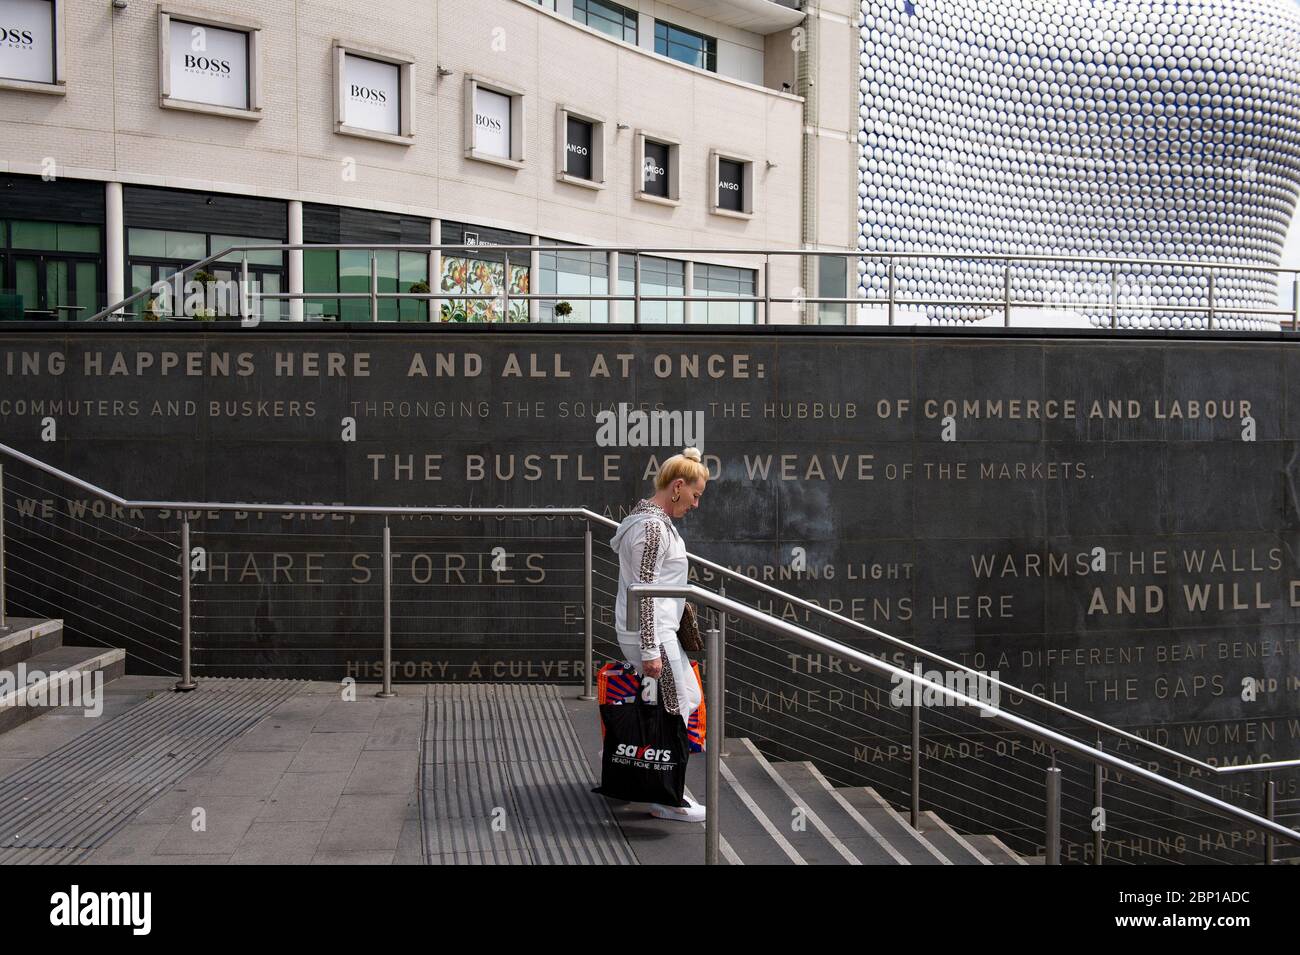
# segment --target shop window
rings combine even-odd
[[[546,251],[539,254],[539,294],[552,295],[556,298],[541,300],[538,308],[539,320],[553,322],[609,322],[608,302],[581,299],[567,300],[565,295],[607,295],[609,284],[607,253],[589,251],[576,248],[572,250]]]
[[[694,267],[694,296],[738,297],[755,295],[756,283],[754,270],[709,264],[698,263]],[[755,302],[694,302],[692,316],[692,322],[715,324],[755,324]]]
[[[159,10],[159,74],[161,103],[162,107],[213,113],[219,115],[250,119],[260,119],[259,27],[247,21],[217,20],[179,7],[165,7]]]
[[[557,177],[560,181],[595,189],[603,188],[605,180],[604,134],[606,126],[601,119],[560,106],[557,113]]]
[[[65,91],[63,68],[65,57],[63,0],[5,0],[0,7],[0,87],[25,91],[61,94]]]
[[[748,219],[753,213],[753,163],[746,158],[727,154],[714,150],[711,155],[713,201],[711,211],[715,214]]]
[[[635,194],[638,199],[672,205],[679,201],[679,143],[669,138],[638,129],[634,154],[635,168],[633,173],[636,190]]]
[[[638,15],[636,11],[605,0],[573,0],[573,16],[574,20],[617,39],[636,45],[638,41]]]
[[[519,169],[524,161],[524,99],[522,91],[492,80],[472,75],[466,77],[465,94],[465,154],[468,158]]]
[[[641,295],[684,296],[684,262],[642,255],[640,259],[641,267]],[[642,301],[640,319],[642,323],[682,323],[684,319],[684,302]],[[635,293],[635,256],[622,253],[619,257],[618,295],[630,295]],[[619,302],[617,310],[620,322],[634,322],[635,307],[633,302]]]
[[[376,139],[403,145],[410,144],[414,138],[411,99],[414,63],[409,59],[377,51],[335,44],[334,53],[336,85],[335,110],[335,131],[341,134]]]

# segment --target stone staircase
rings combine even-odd
[[[720,800],[724,854],[730,864],[949,865],[1031,864],[991,835],[963,836],[932,812],[923,812],[919,829],[912,827],[906,819],[871,787],[836,788],[809,762],[779,762],[766,759],[750,739],[727,739],[722,756],[723,787]],[[691,775],[703,766],[702,756],[691,757]]]
[[[57,691],[58,675],[101,674],[103,685],[123,675],[125,668],[125,651],[119,648],[64,646],[63,620],[58,619],[38,619],[9,617],[6,622],[10,629],[0,635],[0,734],[47,712],[48,706],[23,705],[19,698],[50,697]]]
[[[932,812],[922,812],[919,830],[872,787],[834,787],[811,762],[768,760],[750,738],[727,738],[722,753],[722,782],[719,803],[724,864],[938,865],[1026,865],[1043,861],[1018,855],[992,835],[960,835]],[[645,805],[605,800],[640,864],[681,864],[703,862],[704,826],[651,818]],[[601,741],[595,705],[566,697],[563,703],[594,780],[599,780]],[[687,764],[687,789],[697,802],[705,802],[705,754],[694,754]]]

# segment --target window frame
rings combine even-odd
[[[658,55],[683,65],[718,75],[717,63],[718,55],[718,38],[656,17],[654,21],[655,31],[653,50]],[[670,31],[675,31],[704,41],[704,50],[705,66],[685,61],[659,50],[659,28],[661,24],[665,29],[665,48],[670,49],[672,45]]]
[[[603,118],[589,112],[577,110],[565,104],[558,104],[557,112],[556,141],[557,145],[556,158],[557,164],[556,177],[558,181],[581,187],[597,190],[604,189],[607,181],[605,140],[606,124]],[[590,124],[592,129],[591,157],[592,179],[587,179],[567,172],[568,122],[569,118]]]
[[[335,81],[334,114],[334,133],[402,145],[411,145],[414,141],[413,114],[411,97],[414,86],[414,60],[400,54],[362,46],[335,39],[333,46],[333,57]],[[352,56],[399,67],[399,132],[395,134],[348,125],[346,121],[346,56]]]
[[[635,46],[639,45],[640,29],[640,15],[639,11],[610,0],[583,0],[583,2],[595,2],[618,11],[624,16],[624,35],[616,37],[612,34],[592,25],[589,20],[579,19],[577,12],[577,5],[580,0],[572,0],[571,9],[573,22],[613,39]],[[630,40],[626,37],[627,19],[630,15],[634,36]]]
[[[52,32],[52,81],[48,82],[0,77],[0,90],[8,90],[41,93],[49,95],[66,95],[65,65],[66,61],[66,7],[65,0],[50,0],[51,6]]]
[[[518,170],[524,168],[526,152],[525,145],[525,95],[523,90],[508,84],[477,74],[469,73],[465,78],[463,112],[464,154],[466,158]],[[474,120],[476,93],[481,88],[510,98],[510,158],[503,157],[481,151],[475,145],[475,129]]]
[[[635,132],[634,165],[633,175],[634,197],[639,200],[670,206],[680,205],[680,141],[672,137],[651,130],[638,128]],[[667,197],[659,196],[645,191],[644,171],[645,167],[645,147],[647,140],[668,147],[669,159],[669,167],[667,171]]]
[[[738,219],[751,219],[754,214],[754,160],[748,156],[715,148],[710,151],[710,195],[709,202],[711,214]],[[719,203],[720,165],[723,160],[742,165],[742,183],[741,210],[724,209]]]
[[[219,17],[208,11],[168,3],[158,5],[158,59],[159,107],[167,109],[174,109],[248,120],[260,120],[262,116],[261,79],[262,72],[260,63],[262,26],[259,22],[236,16],[223,14]],[[247,83],[247,108],[230,107],[176,98],[171,95],[170,82],[170,28],[172,20],[224,30],[244,33],[246,37]]]

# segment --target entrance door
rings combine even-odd
[[[25,320],[75,320],[92,315],[99,305],[98,266],[94,260],[60,255],[31,254],[14,251],[11,255],[12,285],[20,300],[19,308]]]

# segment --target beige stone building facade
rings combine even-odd
[[[473,293],[510,283],[511,292],[555,293],[557,301],[506,304],[516,320],[631,320],[632,306],[574,299],[567,315],[555,313],[559,295],[631,293],[635,257],[625,252],[555,252],[548,245],[656,250],[639,256],[644,295],[847,295],[845,260],[747,254],[747,250],[856,249],[857,6],[849,0],[682,0],[678,2],[582,0],[305,0],[301,2],[0,0],[0,185],[5,196],[0,275],[10,317],[82,319],[190,263],[236,243],[475,244],[475,254],[385,250],[373,267],[365,250],[252,253],[250,270],[266,291],[324,293],[318,298],[267,303],[267,318],[365,320],[369,305],[327,295],[367,287],[372,267],[384,289],[404,291],[425,280],[437,291]],[[844,309],[772,304],[645,302],[642,321],[787,323],[843,320]],[[497,318],[491,304],[449,298],[432,304],[386,302],[382,319]],[[510,245],[536,246],[540,251],[500,251]]]

